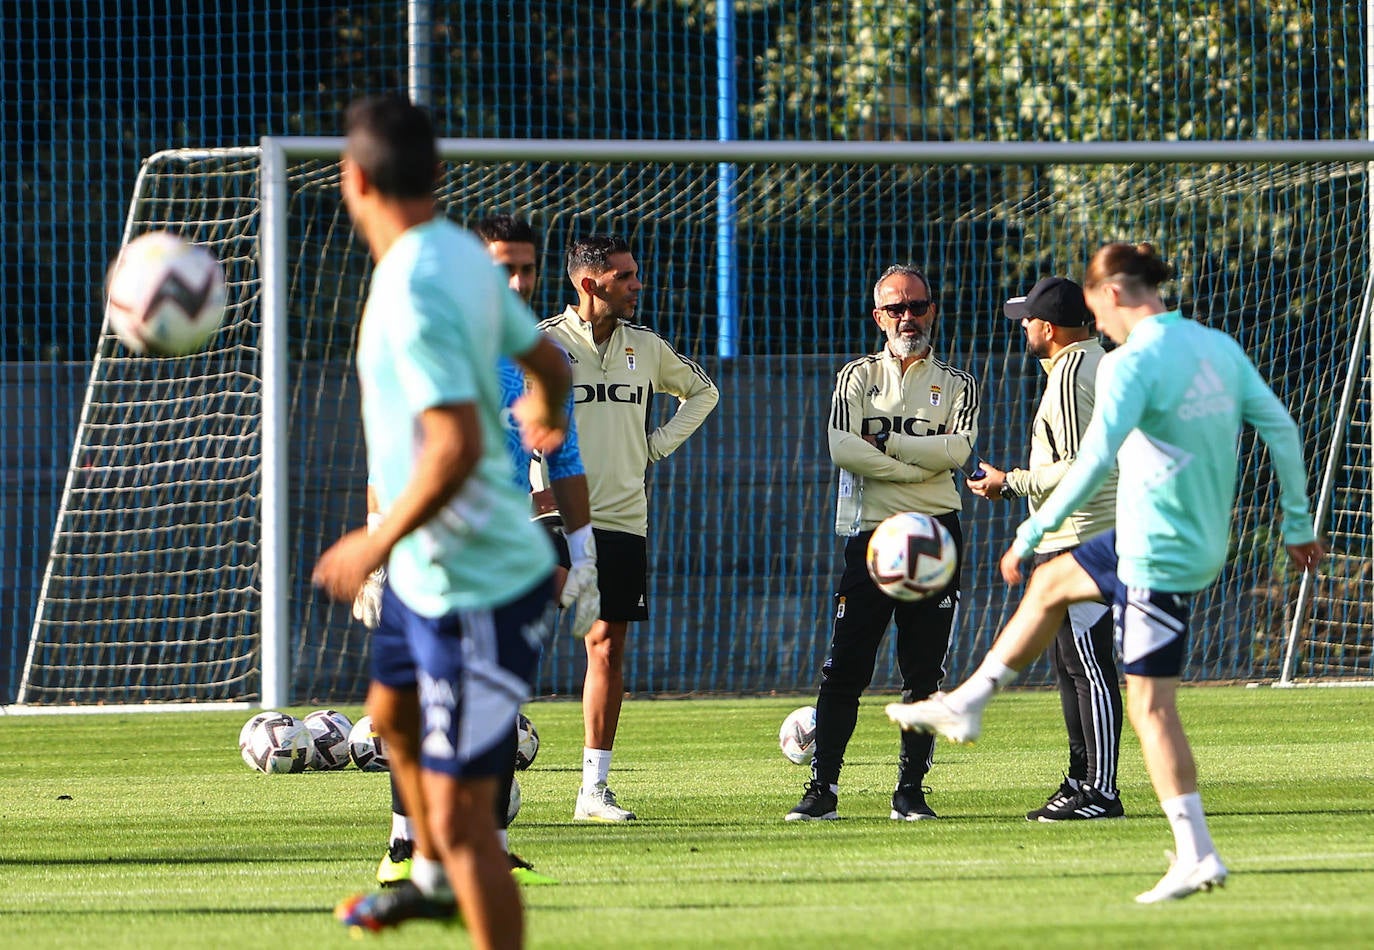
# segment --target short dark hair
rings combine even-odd
[[[514,243],[529,243],[538,248],[538,241],[536,233],[530,224],[524,220],[510,215],[496,214],[481,218],[472,226],[472,230],[486,245],[499,242]]]
[[[438,156],[433,126],[427,113],[401,95],[383,95],[360,99],[351,104],[346,112],[347,153],[383,196],[398,199],[411,199],[433,195],[438,166]]]
[[[630,246],[626,240],[616,235],[594,234],[585,237],[574,239],[569,246],[566,257],[567,272],[570,278],[575,278],[578,274],[592,271],[603,272],[608,269],[608,257],[620,253],[630,253]]]
[[[928,298],[932,298],[933,290],[929,281],[921,271],[912,265],[904,264],[893,264],[886,268],[875,283],[873,289],[874,301],[876,306],[878,291],[882,283],[891,276],[900,275],[921,280]]]

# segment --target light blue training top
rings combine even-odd
[[[458,492],[436,516],[397,543],[388,561],[388,581],[405,604],[423,616],[436,617],[457,609],[484,609],[507,603],[529,591],[552,570],[555,556],[543,530],[529,520],[529,496],[517,489],[502,421],[503,406],[497,359],[529,351],[539,338],[532,313],[509,287],[479,240],[449,221],[439,217],[404,231],[375,268],[359,334],[358,363],[370,482],[385,513],[413,476],[420,445],[419,417],[424,410],[442,405],[475,404],[483,443],[480,460]]]
[[[1097,382],[1096,406],[1074,464],[1047,501],[1018,528],[1014,549],[1022,558],[1029,557],[1045,532],[1053,529],[1089,498],[1117,461],[1119,473],[1116,508],[1118,577],[1128,586],[1176,592],[1197,591],[1213,583],[1225,563],[1236,486],[1238,439],[1243,421],[1254,427],[1265,444],[1279,480],[1283,542],[1300,545],[1316,538],[1306,492],[1306,473],[1297,426],[1234,338],[1171,312],[1150,316],[1135,326],[1124,343],[1103,359]]]

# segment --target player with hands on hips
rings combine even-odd
[[[682,355],[653,328],[632,322],[643,286],[637,262],[626,240],[614,235],[591,235],[572,240],[566,255],[567,273],[578,301],[539,326],[567,351],[572,362],[577,417],[590,494],[601,610],[585,641],[587,665],[582,694],[584,733],[582,780],[574,805],[573,820],[616,822],[635,820],[634,812],[620,804],[608,780],[624,694],[624,655],[630,622],[648,619],[648,499],[645,485],[647,467],[672,455],[701,425],[719,401],[718,389],[698,364]],[[650,408],[655,395],[676,397],[676,410],[661,426],[649,426]]]

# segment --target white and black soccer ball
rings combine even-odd
[[[345,768],[351,761],[350,736],[353,725],[350,719],[342,713],[332,709],[325,709],[312,711],[303,719],[309,735],[307,763],[308,768],[318,770],[335,770]]]
[[[201,350],[223,323],[227,296],[225,275],[219,260],[207,250],[167,230],[145,233],[124,246],[111,268],[107,284],[106,321],[125,347],[139,355],[184,356]]]
[[[517,730],[517,744],[515,756],[515,770],[522,771],[528,769],[533,763],[538,753],[540,741],[537,731],[529,718],[522,713],[518,715]]]
[[[309,732],[301,721],[287,714],[276,711],[265,711],[254,716],[242,727],[239,738],[239,746],[243,760],[252,768],[263,773],[298,773],[305,770],[308,756]]]
[[[816,708],[808,705],[794,710],[784,719],[779,732],[779,744],[783,754],[788,760],[797,765],[810,764],[814,751],[816,732]]]
[[[510,795],[507,812],[506,821],[507,825],[513,822],[519,813],[522,803],[522,798],[520,786],[515,776],[512,776],[511,782]]]
[[[363,771],[376,772],[389,771],[389,762],[382,739],[373,730],[371,716],[363,716],[353,726],[349,734],[349,744],[350,756],[355,765]]]
[[[902,512],[887,518],[874,530],[867,547],[866,562],[869,575],[877,586],[894,599],[909,602],[918,601],[944,589],[954,577],[958,564],[957,548],[949,531],[933,517],[915,512]]]

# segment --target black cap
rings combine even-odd
[[[1004,303],[1003,310],[1006,317],[1015,320],[1028,318],[1039,319],[1058,326],[1069,327],[1084,327],[1094,324],[1093,315],[1086,305],[1081,287],[1070,279],[1059,277],[1049,277],[1039,280],[1027,295],[1010,298]]]

